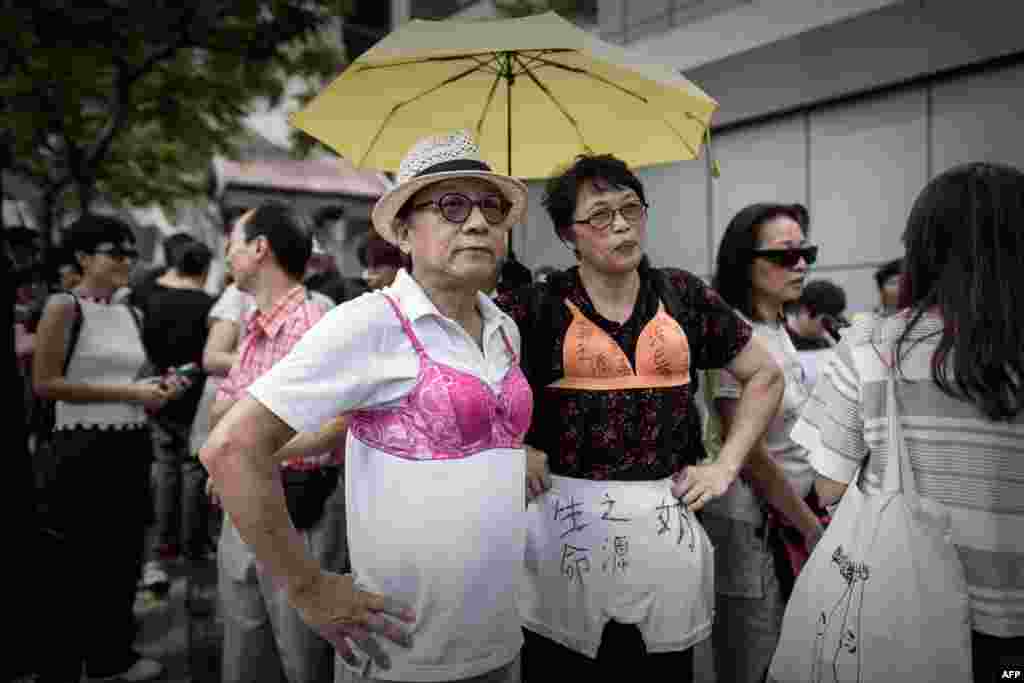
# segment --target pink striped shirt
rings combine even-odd
[[[325,314],[320,305],[310,297],[304,285],[296,285],[277,302],[269,312],[264,313],[255,308],[249,315],[244,326],[245,334],[239,347],[239,357],[217,392],[216,400],[240,400],[251,384],[285,356],[297,342]],[[287,462],[284,466],[302,469],[309,469],[327,465],[339,464],[343,461],[344,449],[340,448],[331,453]]]

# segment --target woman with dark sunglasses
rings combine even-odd
[[[726,495],[707,505],[703,521],[715,548],[716,616],[713,633],[716,670],[719,680],[741,683],[760,683],[764,678],[778,640],[785,601],[794,573],[783,551],[781,524],[798,539],[801,553],[814,544],[823,532],[817,517],[805,500],[815,479],[804,449],[790,440],[788,434],[810,392],[796,351],[785,327],[784,306],[800,299],[808,269],[816,261],[818,248],[805,241],[809,217],[804,206],[761,203],[746,207],[731,219],[718,250],[713,286],[736,312],[753,325],[754,335],[765,343],[785,374],[785,395],[763,441],[754,446],[739,480]],[[735,377],[727,369],[709,375],[711,420],[718,423],[708,434],[721,433],[727,438],[739,426],[738,405],[743,393]],[[709,437],[708,449],[713,458],[719,446]]]
[[[146,414],[179,395],[182,387],[164,385],[156,379],[137,379],[147,360],[136,315],[126,304],[111,301],[116,290],[125,287],[138,254],[130,227],[113,217],[86,215],[69,228],[65,243],[83,271],[82,282],[70,292],[57,292],[47,301],[39,327],[33,369],[33,386],[39,397],[55,401],[54,446],[58,460],[53,495],[55,529],[62,535],[60,566],[75,568],[77,580],[60,598],[59,612],[50,617],[76,636],[53,641],[52,657],[41,663],[41,681],[79,681],[84,665],[90,680],[149,680],[160,676],[164,666],[132,650],[135,633],[133,610],[136,584],[141,572],[145,526],[153,514],[149,483],[152,448]]]
[[[693,681],[693,646],[710,636],[713,597],[711,547],[694,512],[729,489],[753,444],[760,439],[781,397],[781,373],[766,349],[751,337],[751,327],[697,277],[680,269],[651,267],[644,253],[649,209],[641,182],[621,159],[606,155],[579,157],[566,171],[549,181],[544,202],[557,234],[576,254],[578,265],[536,284],[499,296],[496,302],[514,318],[523,333],[523,364],[537,403],[527,437],[530,490],[525,578],[521,604],[526,636],[522,678],[528,683],[583,676],[629,676],[638,680]],[[696,403],[697,369],[729,367],[746,387],[739,410],[743,427],[732,432],[716,464],[700,464],[705,458]]]

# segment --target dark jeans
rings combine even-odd
[[[53,556],[39,559],[46,565],[39,568],[52,576],[51,589],[39,597],[53,636],[46,660],[39,665],[42,682],[78,682],[84,662],[88,676],[109,676],[128,669],[137,657],[132,648],[136,633],[133,606],[143,558],[145,529],[152,516],[149,479],[152,446],[148,430],[76,429],[55,433],[55,446],[58,459],[55,487],[55,524],[63,539],[56,547]]]
[[[599,650],[595,659],[566,648],[551,640],[524,629],[525,642],[522,651],[522,683],[543,683],[549,681],[597,680],[646,681],[665,680],[674,683],[692,683],[694,675],[694,648],[685,651],[653,654],[648,653],[639,630],[635,625],[628,625],[610,621],[604,629]]]
[[[974,683],[995,683],[1001,680],[1012,680],[1001,678],[1003,668],[1013,667],[1019,670],[1024,668],[1024,637],[1002,638],[984,634],[974,631],[972,635],[972,662]]]
[[[207,532],[209,524],[208,504],[205,492],[206,473],[200,461],[189,451],[191,426],[153,419],[151,423],[154,460],[152,469],[154,505],[156,517],[153,542],[157,545],[181,550],[187,557],[198,557],[212,545]]]

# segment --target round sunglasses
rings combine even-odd
[[[754,256],[764,258],[782,267],[789,269],[795,268],[799,263],[802,258],[808,266],[813,265],[816,261],[819,247],[815,245],[806,245],[798,247],[779,249],[754,249],[750,251]]]
[[[470,216],[474,207],[479,208],[486,222],[493,226],[501,224],[508,216],[512,206],[511,202],[497,195],[487,195],[476,201],[462,193],[446,193],[437,199],[414,205],[413,210],[419,210],[429,207],[433,207],[437,209],[445,220],[451,223],[459,225],[463,224]]]

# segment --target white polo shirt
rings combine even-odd
[[[353,570],[358,586],[408,602],[417,611],[413,649],[404,649],[380,638],[393,663],[390,671],[372,670],[366,675],[387,680],[436,681],[474,677],[512,662],[523,643],[515,599],[522,573],[525,538],[524,492],[525,456],[523,449],[493,449],[460,459],[408,460],[376,450],[350,434],[346,444],[345,469],[348,541]],[[369,293],[335,307],[302,338],[282,360],[249,387],[249,393],[297,431],[313,432],[342,412],[393,405],[415,388],[420,360],[393,309],[380,293]],[[442,316],[417,283],[402,269],[391,287],[381,290],[397,301],[431,360],[477,376],[497,392],[513,362],[501,330],[518,356],[521,341],[515,323],[482,294],[477,298],[484,322],[482,351],[459,324]]]

